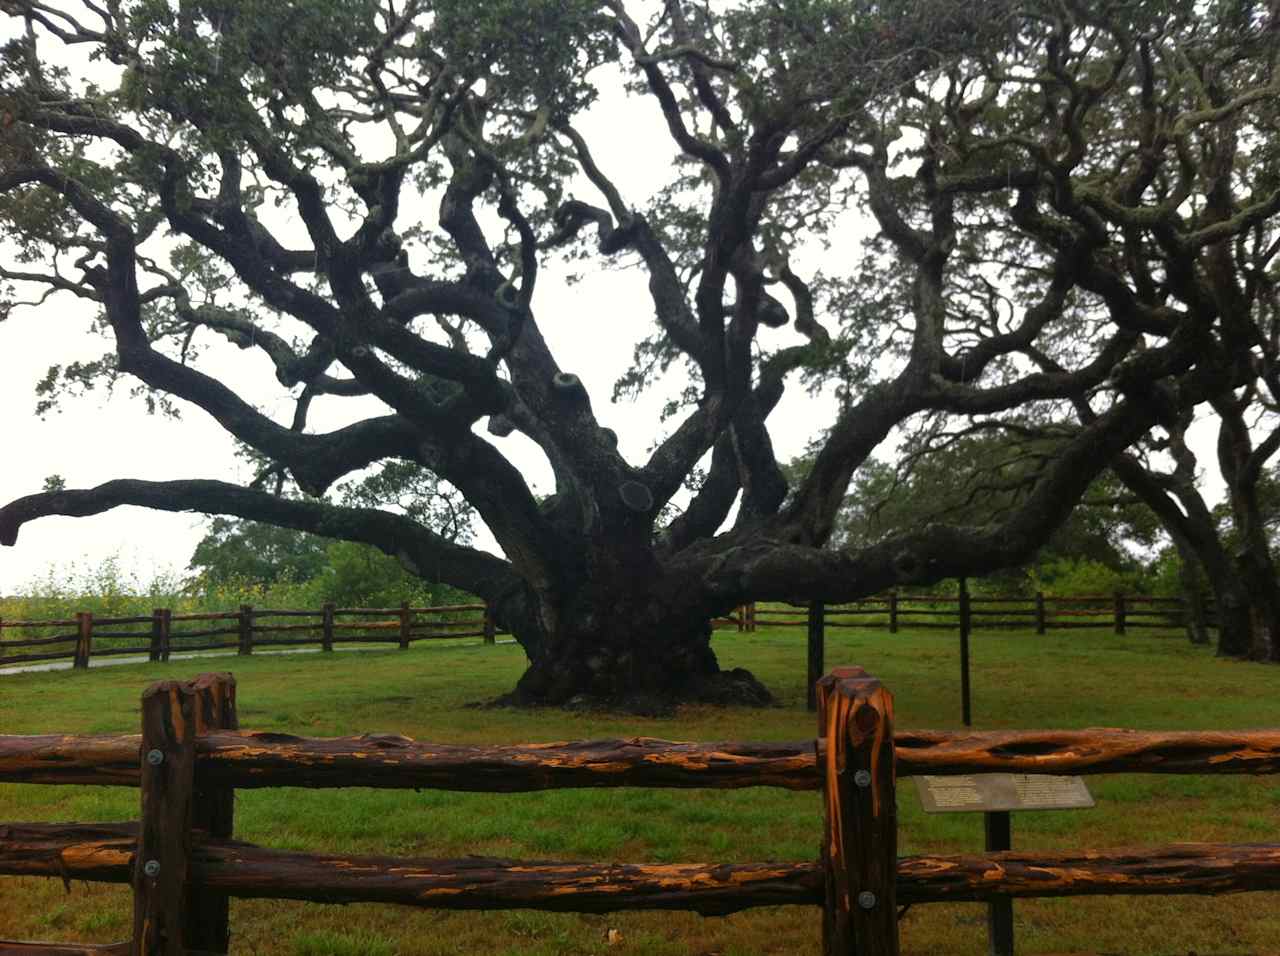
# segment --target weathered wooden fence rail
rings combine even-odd
[[[487,605],[479,603],[414,608],[405,603],[395,608],[339,608],[330,603],[316,610],[260,609],[247,604],[230,612],[176,614],[162,607],[143,617],[97,617],[89,612],[78,612],[73,619],[52,621],[0,621],[0,666],[70,659],[75,669],[88,668],[91,657],[123,655],[147,656],[150,661],[167,661],[171,653],[234,649],[240,654],[252,654],[255,648],[317,646],[329,652],[338,644],[393,644],[403,649],[420,640],[479,638],[490,644],[502,633]],[[22,636],[7,639],[6,632]]]
[[[757,906],[796,904],[822,907],[824,953],[867,956],[899,952],[897,904],[1075,895],[1215,893],[1280,889],[1280,845],[1183,844],[1157,848],[897,857],[896,777],[1003,772],[1060,774],[1119,773],[1270,774],[1280,772],[1280,731],[1149,733],[1113,730],[970,733],[894,731],[892,694],[860,668],[840,668],[819,682],[818,739],[792,743],[680,743],[644,738],[527,745],[442,746],[387,735],[317,739],[237,730],[235,682],[228,674],[155,684],[143,694],[141,735],[0,737],[0,782],[128,785],[141,788],[141,821],[115,824],[0,824],[0,874],[132,884],[135,904],[132,940],[106,946],[0,943],[0,955],[109,953],[143,956],[229,952],[228,898],[283,898],[335,903],[375,902],[448,909],[524,908],[579,912],[677,908],[715,916]],[[233,789],[282,786],[424,788],[504,793],[573,787],[776,787],[823,792],[825,829],[819,859],[805,862],[633,864],[531,862],[482,859],[405,859],[271,850],[232,840]]]
[[[394,644],[403,649],[420,640],[478,637],[491,644],[501,631],[485,603],[431,607],[339,608],[329,603],[316,610],[266,609],[243,605],[236,611],[177,614],[162,607],[145,616],[100,617],[84,611],[59,621],[0,620],[0,667],[69,659],[75,668],[88,668],[91,657],[145,654],[151,661],[168,660],[170,653],[227,650],[250,655],[255,648],[318,646],[328,652],[337,644]],[[1184,598],[1119,594],[1069,597],[1034,595],[1027,597],[971,596],[966,608],[957,596],[890,594],[841,605],[822,605],[822,624],[829,628],[869,628],[897,633],[901,629],[1034,629],[1039,633],[1066,628],[1111,628],[1120,635],[1129,628],[1182,626],[1190,610]],[[806,605],[747,603],[712,621],[712,626],[752,633],[760,627],[812,627],[813,611]]]
[[[897,633],[900,629],[937,629],[958,630],[966,626],[973,630],[1018,629],[1040,632],[1063,629],[1110,629],[1120,635],[1132,628],[1175,628],[1185,626],[1192,610],[1185,598],[1116,593],[1105,595],[1053,596],[1039,592],[1026,596],[995,596],[970,593],[965,601],[960,594],[900,594],[895,592],[844,604],[824,604],[822,613],[825,628],[869,628]],[[772,603],[764,606],[748,605],[744,609],[745,631],[762,627],[808,627],[811,614],[811,604]],[[1207,604],[1212,627],[1212,603]]]

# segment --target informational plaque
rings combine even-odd
[[[914,778],[924,810],[931,813],[958,812],[988,812],[1092,808],[1095,803],[1082,777],[1011,774],[977,774],[950,776],[918,776]]]

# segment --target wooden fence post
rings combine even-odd
[[[817,708],[817,682],[822,678],[824,670],[825,632],[825,606],[823,601],[810,601],[808,616],[808,662],[807,685],[807,709],[815,712]]]
[[[169,661],[171,652],[172,630],[172,609],[162,609],[162,625],[161,658],[162,662]]]
[[[142,696],[141,788],[141,818],[133,876],[134,900],[132,956],[180,956],[186,952],[183,922],[188,893],[188,870],[190,857],[194,759],[196,695],[190,684],[165,680],[149,687]]]
[[[826,956],[896,956],[899,952],[896,901],[897,850],[896,839],[895,767],[892,695],[860,668],[838,668],[818,682],[818,732],[826,740],[824,798],[825,820],[822,856],[826,887],[823,927],[823,951]]]
[[[1040,636],[1046,633],[1046,624],[1045,601],[1044,595],[1042,591],[1036,591],[1035,598],[1036,632]]]
[[[76,612],[76,616],[78,631],[73,662],[73,669],[88,669],[91,651],[93,629],[93,612]]]
[[[197,886],[189,889],[184,914],[185,946],[196,951],[224,954],[229,950],[229,897]],[[236,685],[233,675],[226,673],[200,675],[190,684],[195,694],[195,733],[197,737],[221,730],[239,729],[236,707]],[[215,838],[230,839],[234,831],[234,790],[229,787],[202,786],[197,776],[193,795],[191,825]]]
[[[971,700],[970,655],[971,614],[970,599],[966,578],[960,578],[958,599],[960,643],[962,723],[965,727],[971,726]]]
[[[1117,635],[1124,635],[1126,626],[1126,610],[1125,597],[1123,592],[1117,591],[1114,596],[1114,633]]]
[[[892,590],[889,594],[889,631],[892,635],[898,633],[898,593]]]
[[[152,613],[150,646],[149,647],[149,662],[158,662],[162,660],[164,619],[163,609],[155,608]]]
[[[239,635],[239,643],[238,654],[243,655],[252,655],[253,633],[253,607],[249,605],[241,605],[238,617]]]
[[[484,608],[483,627],[483,642],[488,645],[494,645],[496,642],[496,624],[491,607],[487,601]]]
[[[756,603],[753,601],[747,605],[748,611],[748,631],[753,633],[757,630],[756,619]]]
[[[399,648],[406,651],[410,645],[410,617],[409,608],[410,606],[408,601],[402,601],[399,613]]]
[[[745,605],[739,605],[736,610],[737,611],[736,618],[737,631],[740,633],[744,631],[745,627]]]
[[[336,606],[331,602],[326,602],[322,608],[322,652],[333,652],[334,630],[334,614]]]

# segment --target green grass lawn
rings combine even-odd
[[[716,648],[724,666],[748,666],[778,694],[780,706],[764,710],[687,708],[671,719],[467,708],[512,686],[525,660],[516,646],[426,647],[352,654],[255,657],[0,677],[0,733],[136,731],[139,695],[150,680],[229,668],[237,675],[242,727],[314,735],[388,731],[445,742],[514,742],[638,735],[694,740],[812,738],[815,720],[804,708],[804,632],[717,633]],[[704,862],[813,859],[822,833],[820,795],[760,789],[737,791],[589,790],[503,795],[434,792],[254,790],[237,795],[237,837],[271,847],[426,856],[485,855],[521,858]],[[979,633],[973,637],[973,703],[975,728],[1239,729],[1280,726],[1280,667],[1220,661],[1177,635]],[[708,920],[689,914],[558,915],[528,912],[450,913],[366,905],[343,907],[269,901],[232,901],[234,952],[303,956],[380,956],[384,954],[653,954],[657,956],[737,956],[820,952],[819,912],[809,908],[772,908]],[[1014,844],[1020,849],[1161,844],[1178,841],[1280,842],[1280,777],[1089,777],[1097,809],[1014,815]],[[1223,897],[1124,897],[1018,902],[1014,915],[1020,953],[1280,954],[1280,900],[1275,893]],[[957,639],[953,633],[836,633],[828,638],[827,663],[864,665],[894,692],[899,729],[959,726]],[[0,937],[108,942],[127,937],[132,904],[125,888],[0,877]],[[0,821],[110,821],[137,817],[137,792],[131,789],[0,785]],[[903,919],[903,951],[915,954],[985,953],[985,907],[973,904],[914,906]],[[981,815],[923,815],[912,781],[899,786],[900,852],[981,850]],[[621,943],[605,942],[610,928],[621,931]]]

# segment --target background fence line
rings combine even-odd
[[[144,655],[151,661],[168,661],[172,652],[235,650],[241,655],[251,655],[256,648],[316,646],[330,653],[336,644],[393,644],[404,650],[417,641],[482,637],[484,644],[495,644],[497,635],[510,633],[498,627],[489,606],[479,603],[411,608],[407,601],[397,608],[339,608],[330,602],[317,610],[262,609],[246,604],[231,612],[173,613],[171,609],[157,608],[148,616],[96,617],[90,612],[76,612],[73,619],[46,621],[0,621],[0,666],[70,659],[75,669],[87,668],[93,656]],[[5,632],[27,632],[22,637],[5,639]],[[64,631],[48,636],[30,636],[47,630]]]
[[[136,823],[0,824],[0,874],[131,884],[135,895],[132,939],[106,947],[0,942],[0,956],[25,956],[31,952],[184,956],[228,952],[230,897],[293,899],[335,903],[375,902],[453,909],[528,909],[575,912],[679,908],[717,916],[752,907],[788,904],[820,906],[826,956],[896,956],[899,950],[898,904],[1080,895],[1219,893],[1280,889],[1280,844],[1178,844],[1164,847],[897,857],[896,779],[918,774],[1023,773],[1270,774],[1280,772],[1280,730],[1233,732],[1147,732],[1116,730],[952,732],[895,731],[892,693],[860,668],[838,668],[818,682],[818,739],[791,743],[677,743],[646,738],[531,745],[438,745],[396,736],[309,738],[237,730],[235,682],[229,673],[153,684],[142,696],[142,735],[0,737],[0,782],[115,785],[141,788],[141,817]],[[817,861],[714,864],[559,863],[481,859],[408,859],[278,851],[233,840],[234,787],[419,788],[498,792],[609,786],[730,789],[760,785],[822,792],[824,837]]]
[[[488,645],[507,630],[500,629],[490,608],[484,603],[414,607],[405,602],[394,608],[340,608],[329,602],[318,609],[262,609],[246,604],[235,611],[174,614],[171,609],[159,608],[144,616],[99,617],[85,610],[68,619],[45,621],[0,621],[0,667],[70,659],[76,669],[88,668],[92,656],[146,655],[150,661],[167,661],[172,651],[236,650],[240,655],[252,654],[255,648],[319,646],[322,651],[331,652],[336,644],[394,644],[405,650],[417,641],[479,637]],[[711,622],[713,627],[754,633],[759,627],[809,628],[811,656],[815,632],[813,608],[820,608],[821,628],[866,628],[898,633],[902,628],[958,630],[965,636],[974,630],[1034,629],[1037,635],[1060,629],[1111,629],[1122,636],[1131,628],[1185,627],[1192,609],[1186,598],[1117,593],[1107,595],[1049,596],[1039,591],[1027,596],[902,594],[895,592],[840,604],[790,602],[748,603]],[[821,674],[821,656],[812,659],[810,689]],[[26,631],[23,637],[5,639],[5,631]],[[1206,603],[1212,627],[1212,601]],[[810,709],[817,705],[810,690]]]
[[[886,629],[893,634],[904,628],[962,630],[1033,629],[1039,634],[1058,629],[1113,629],[1116,634],[1125,634],[1129,628],[1165,628],[1186,626],[1191,612],[1190,603],[1183,597],[1163,597],[1119,592],[1103,595],[1052,596],[1040,591],[1024,596],[974,594],[958,590],[955,594],[920,595],[894,592],[842,604],[823,603],[825,627]],[[812,602],[796,601],[746,605],[733,615],[715,620],[718,626],[736,625],[739,630],[752,631],[759,627],[808,627]],[[1214,626],[1212,601],[1207,599],[1208,625]]]

